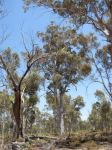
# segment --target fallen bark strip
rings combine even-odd
[[[33,140],[37,139],[50,140],[57,140],[59,138],[55,137],[43,136],[31,136],[28,138]]]
[[[42,136],[30,136],[29,139],[34,140],[39,139],[40,140],[41,139],[47,141],[49,141],[43,145],[42,148],[46,150],[54,150],[56,146],[56,141],[57,143],[60,139],[56,137]]]

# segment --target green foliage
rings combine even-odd
[[[56,110],[56,101],[54,96],[55,95],[50,92],[47,92],[46,96],[46,100],[49,106],[49,108],[54,109],[52,110]]]
[[[93,55],[91,59],[93,60],[93,66],[95,66],[98,73],[98,76],[94,78],[96,79],[93,81],[102,83],[103,86],[110,97],[111,101],[112,99],[112,85],[111,87],[112,82],[111,78],[112,70],[112,35],[111,37],[112,31],[112,25],[111,27],[112,21],[112,11],[111,0],[99,0],[101,1],[95,0],[82,0],[78,1],[68,0],[60,0],[58,1],[54,0],[50,1],[40,0],[29,0],[28,2],[25,0],[24,0],[24,4],[27,5],[28,8],[30,4],[32,4],[38,6],[43,6],[47,8],[49,8],[53,10],[53,12],[58,14],[64,18],[68,18],[68,19],[72,25],[73,24],[75,29],[81,29],[78,27],[82,27],[87,24],[93,27],[97,31],[95,35],[99,33],[105,40],[106,38],[106,45],[103,45],[99,50],[98,45],[100,45],[93,42],[92,43],[92,44],[95,49],[91,48],[90,52],[94,51],[93,52],[92,56]],[[86,39],[80,36],[79,39],[81,39],[81,41],[84,41]],[[100,38],[98,38],[97,41],[102,44],[102,42],[100,42]],[[74,40],[71,42],[75,42],[77,41],[75,37]],[[82,50],[81,55],[84,55],[83,51]],[[94,57],[94,52],[96,49],[95,55]],[[88,68],[89,70],[91,69],[89,68]],[[94,41],[96,40],[91,40]],[[85,46],[86,48],[86,43]]]
[[[73,100],[70,96],[64,95],[63,98],[64,115],[65,129],[66,132],[69,132],[77,130],[81,120],[80,117],[81,113],[80,112],[81,108],[85,107],[84,106],[84,104],[83,97],[79,96],[74,99]],[[57,110],[57,106],[54,95],[50,93],[48,93],[46,97],[48,105],[53,111],[54,118],[57,117],[56,114]]]
[[[40,0],[24,0],[24,4],[25,4],[27,8],[30,4],[33,4],[39,6],[44,6],[52,9],[54,12],[60,14],[58,15],[65,17],[63,18],[67,18],[75,25],[73,26],[79,27],[83,25],[84,24],[91,24],[98,30],[104,34],[105,34],[103,30],[106,28],[110,31],[109,32],[111,31],[111,27],[110,25],[112,21],[111,19],[112,17],[112,12],[111,1],[101,0],[100,1],[96,0],[82,0],[78,1],[68,0],[58,0],[60,1],[54,0],[50,1]]]
[[[100,101],[105,101],[106,100],[105,93],[104,95],[103,91],[99,90],[96,90],[95,94],[96,98]]]
[[[19,68],[20,63],[19,65],[19,57],[17,53],[13,52],[12,52],[11,48],[7,48],[3,53],[3,59],[4,59],[6,64],[9,65],[10,69],[13,68],[11,69],[15,71],[18,66]]]
[[[68,133],[78,130],[80,127],[81,115],[80,111],[82,107],[83,109],[84,105],[83,97],[79,96],[74,99],[71,99],[71,97],[67,97],[66,95],[66,100],[64,106],[65,110],[64,108],[65,112],[65,126],[66,132],[70,132]]]
[[[47,101],[49,104],[50,108],[52,108],[54,114],[57,121],[57,125],[60,130],[61,128],[61,117],[63,117],[63,122],[64,120],[63,113],[66,112],[65,100],[63,99],[67,99],[65,97],[66,92],[68,92],[70,84],[75,85],[82,80],[87,76],[88,76],[91,71],[91,65],[88,57],[86,54],[88,50],[90,47],[87,43],[89,39],[89,37],[85,37],[81,34],[77,35],[75,30],[68,27],[61,27],[57,25],[52,22],[47,28],[46,32],[44,33],[39,33],[37,34],[39,38],[41,38],[43,45],[43,49],[45,53],[49,53],[49,57],[43,65],[43,69],[45,78],[49,81],[47,95]],[[82,98],[80,101],[80,106],[77,104],[78,107],[77,110],[80,110],[81,107],[83,107]],[[77,115],[79,114],[75,112],[76,113],[72,115]],[[84,52],[84,55],[82,55],[82,52]],[[72,113],[72,111],[68,113]],[[73,107],[69,106],[71,107],[70,109]],[[74,112],[74,107],[73,110]]]
[[[74,99],[74,105],[75,109],[79,111],[79,110],[85,106],[84,101],[82,96],[78,96],[78,97]]]
[[[0,92],[0,107],[1,109],[0,110],[2,111],[2,108],[9,110],[10,110],[11,102],[10,96],[5,92]]]
[[[44,68],[45,66],[45,76],[50,82],[49,88],[52,88],[54,85],[54,83],[56,87],[61,90],[61,89],[65,92],[70,84],[75,84],[89,74],[91,70],[90,64],[89,63],[87,57],[81,56],[80,50],[83,51],[84,45],[85,45],[87,41],[86,37],[84,41],[81,41],[74,30],[69,28],[64,27],[60,27],[56,25],[53,23],[51,23],[48,27],[46,32],[44,33],[38,33],[38,36],[42,39],[43,43],[43,48],[46,53],[51,53],[51,55],[47,61],[46,62]],[[76,39],[75,42],[76,43],[73,43],[74,39]],[[82,37],[84,37],[83,34]]]
[[[108,131],[110,127],[112,122],[111,123],[111,118],[112,108],[111,104],[106,98],[105,93],[104,95],[103,91],[99,90],[97,90],[95,94],[96,95],[98,100],[97,102],[93,104],[92,111],[89,117],[89,120],[93,127],[97,130],[99,129],[102,130],[106,129],[107,130],[108,128]]]
[[[5,90],[1,92],[0,93],[0,134],[4,132],[5,135],[9,136],[9,129],[11,129],[12,119],[11,121],[12,110],[11,109],[12,105],[11,100],[11,96],[9,96],[9,95]]]
[[[37,103],[38,99],[37,95],[37,91],[39,88],[39,87],[41,80],[40,76],[36,73],[38,72],[31,72],[31,74],[30,72],[24,81],[25,91],[24,90],[25,94],[27,94],[29,97],[29,105],[33,105],[31,104],[35,105]]]
[[[7,48],[7,49],[3,51],[2,56],[2,60],[0,57],[0,62],[1,66],[4,70],[5,72],[5,70],[8,71],[7,76],[8,80],[10,84],[10,86],[12,86],[11,77],[12,77],[15,82],[18,82],[19,78],[17,72],[16,71],[20,65],[20,62],[18,54],[14,52],[9,48]],[[10,77],[10,72],[12,74]]]
[[[95,77],[101,84],[102,82],[102,84],[104,87],[106,91],[110,98],[111,101],[112,97],[112,93],[111,90],[112,92],[112,87],[111,85],[112,81],[111,77],[112,69],[111,57],[111,53],[110,49],[111,49],[109,45],[105,45],[107,46],[103,46],[102,49],[100,49],[96,50],[96,51],[95,55],[93,59],[94,61],[93,65],[97,66],[96,67],[96,71],[98,72],[98,76],[96,73]]]

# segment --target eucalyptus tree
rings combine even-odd
[[[111,104],[108,100],[108,99],[105,94],[106,93],[101,92],[103,91],[97,90],[95,94],[100,104],[100,110],[99,110],[101,118],[101,122],[99,122],[103,125],[101,125],[103,130],[106,129],[106,131],[110,129],[109,128],[111,123],[111,114],[112,108]]]
[[[24,68],[24,72],[25,73],[21,74],[17,70],[21,68],[20,59],[19,55],[15,52],[14,52],[9,48],[5,50],[0,53],[0,64],[2,68],[3,72],[4,71],[7,78],[8,83],[9,83],[14,95],[13,110],[14,119],[15,125],[15,138],[19,138],[20,135],[23,136],[22,130],[21,113],[21,101],[22,85],[24,81],[24,80],[33,66],[33,65],[37,63],[38,64],[40,63],[40,59],[45,57],[45,54],[43,57],[43,55],[37,47],[33,46],[33,49],[30,51],[27,50],[24,54],[24,64],[26,64],[26,66]]]
[[[100,119],[101,121],[100,108],[100,103],[98,102],[94,103],[92,106],[92,110],[88,118],[89,122],[91,126],[91,128],[93,131],[96,130],[101,129],[101,124]]]
[[[97,101],[93,104],[92,111],[89,117],[89,120],[91,124],[94,128],[96,130],[100,130],[98,129],[102,130],[106,130],[106,131],[110,129],[111,127],[111,122],[112,124],[111,119],[112,107],[110,102],[108,100],[105,95],[101,90],[97,90],[95,94],[95,95],[97,99]]]
[[[1,131],[2,129],[2,123],[4,125],[4,129],[8,131],[9,128],[11,124],[11,96],[7,95],[9,94],[4,90],[5,91],[1,91],[0,94],[0,117],[1,123],[0,121]]]
[[[84,102],[83,97],[79,96],[73,99],[74,98],[70,98],[72,97],[65,94],[63,97],[63,102],[64,116],[64,120],[65,132],[67,133],[71,133],[73,131],[77,131],[75,130],[79,129],[79,124],[81,120],[81,115],[80,111],[82,107],[83,109],[84,105]],[[48,105],[48,106],[52,111],[53,109],[53,114],[55,123],[54,124],[55,132],[57,135],[58,131],[58,123],[60,122],[57,122],[58,118],[56,117],[58,117],[56,113],[57,110],[55,98],[53,94],[49,93],[48,92],[46,97]]]
[[[79,126],[81,119],[81,114],[80,110],[84,107],[85,104],[84,103],[83,97],[79,96],[77,96],[77,97],[73,99],[69,97],[66,99],[69,99],[65,101],[65,106],[64,104],[65,112],[65,126],[66,132],[72,133],[73,131],[80,130]]]
[[[68,91],[71,84],[75,85],[86,76],[90,73],[91,69],[88,57],[86,57],[86,53],[82,53],[84,52],[84,50],[88,49],[87,41],[89,40],[89,37],[84,37],[82,34],[78,36],[75,31],[75,30],[65,27],[58,27],[60,26],[53,24],[55,23],[51,23],[48,27],[45,33],[38,33],[38,36],[42,39],[43,45],[43,49],[45,53],[50,53],[51,55],[44,64],[43,67],[45,75],[45,78],[49,81],[48,90],[47,94],[53,94],[54,100],[55,98],[56,108],[57,112],[56,112],[59,119],[60,129],[60,134],[64,133],[64,119],[63,98],[64,94]]]
[[[21,112],[23,127],[23,133],[27,133],[28,130],[31,130],[32,126],[35,121],[36,117],[36,113],[38,110],[37,106],[36,106],[39,100],[38,95],[39,86],[40,86],[42,79],[37,72],[38,69],[36,68],[32,68],[28,73],[26,77],[23,82],[22,87],[22,92],[21,96],[22,102],[21,110],[22,114]]]
[[[54,0],[48,0],[50,1],[42,0],[24,0],[25,6],[27,9],[29,6],[30,5],[35,5],[39,7],[42,6],[48,9],[51,9],[53,12],[58,14],[64,18],[66,18],[75,26],[73,27],[80,31],[80,27],[84,27],[83,26],[88,24],[87,29],[89,26],[94,28],[95,30],[93,31],[96,36],[97,36],[99,32],[100,38],[98,37],[97,41],[103,46],[99,48],[97,47],[93,50],[90,51],[94,54],[96,54],[95,55],[91,57],[93,61],[93,65],[96,67],[96,71],[98,72],[97,76],[98,80],[97,81],[102,84],[106,91],[110,97],[111,101],[112,99],[112,80],[111,76],[112,72],[112,0],[99,0],[101,1],[95,0],[79,0],[81,1],[73,0],[58,0],[60,1]],[[102,37],[103,39],[105,42],[102,41]]]

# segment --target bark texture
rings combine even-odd
[[[15,127],[14,134],[14,138],[18,139],[20,135],[22,138],[23,136],[22,128],[21,115],[21,93],[20,89],[16,89],[18,88],[14,89],[15,99],[13,106],[13,110],[14,118],[15,125],[14,129]]]

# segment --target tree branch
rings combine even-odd
[[[97,65],[95,60],[93,56],[93,53],[92,56],[93,62],[101,78],[102,83],[105,89],[109,95],[111,97],[112,97],[111,94],[106,86],[101,72]],[[97,82],[98,82],[98,81],[97,80]]]
[[[31,64],[27,65],[27,68],[20,80],[18,87],[20,88],[22,83],[22,82],[31,68],[33,65],[34,64],[39,60],[45,58],[47,58],[45,57],[49,54],[44,55],[46,54],[43,55],[38,57],[31,62]]]

